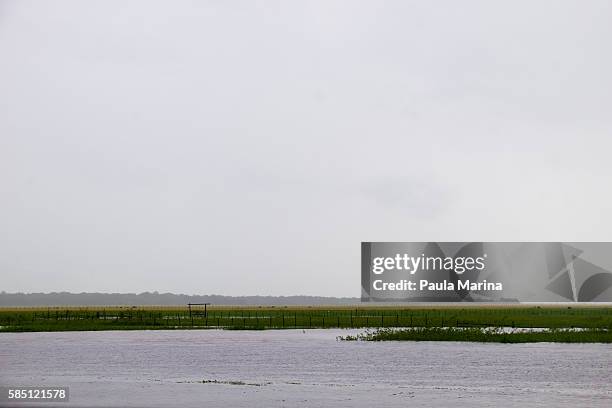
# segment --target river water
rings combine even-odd
[[[493,406],[612,407],[612,345],[594,344],[489,344],[446,342],[345,342],[336,340],[337,335],[356,334],[357,330],[305,330],[232,331],[228,330],[68,332],[46,333],[0,333],[0,386],[70,386],[70,401],[59,406],[98,407],[115,406],[146,407],[191,406],[195,407],[310,406],[372,407],[401,406],[489,407]],[[50,403],[38,403],[32,406],[47,407]]]

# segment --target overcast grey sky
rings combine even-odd
[[[612,141],[612,1],[435,1],[328,1],[19,1],[0,1],[0,291],[102,291],[117,292],[166,291],[188,293],[360,296],[360,241],[612,240],[611,146]]]

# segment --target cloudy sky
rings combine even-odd
[[[239,295],[294,295],[360,296],[360,241],[612,240],[612,160],[612,3],[608,1],[461,1],[124,1],[0,1],[0,291],[50,291],[167,292]]]

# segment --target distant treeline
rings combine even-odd
[[[60,306],[101,305],[184,305],[188,303],[211,303],[215,305],[339,305],[356,304],[360,302],[360,298],[344,298],[309,296],[238,296],[206,295],[191,295],[153,292],[146,292],[138,294],[132,293],[73,293],[63,292],[41,293],[12,293],[0,292],[0,306]]]

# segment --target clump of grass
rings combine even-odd
[[[515,343],[549,342],[568,343],[612,343],[612,331],[601,329],[569,330],[565,329],[548,329],[540,331],[518,331],[510,332],[496,328],[489,328],[483,329],[473,328],[432,327],[428,328],[403,329],[383,328],[372,331],[367,330],[363,333],[353,336],[349,335],[338,338],[342,340],[349,341],[451,341],[478,342]]]
[[[219,380],[213,379],[215,380],[202,380],[203,385],[204,384],[218,384],[233,385],[254,386],[264,386],[272,384],[271,382],[255,383],[248,383],[243,381],[231,380]]]

